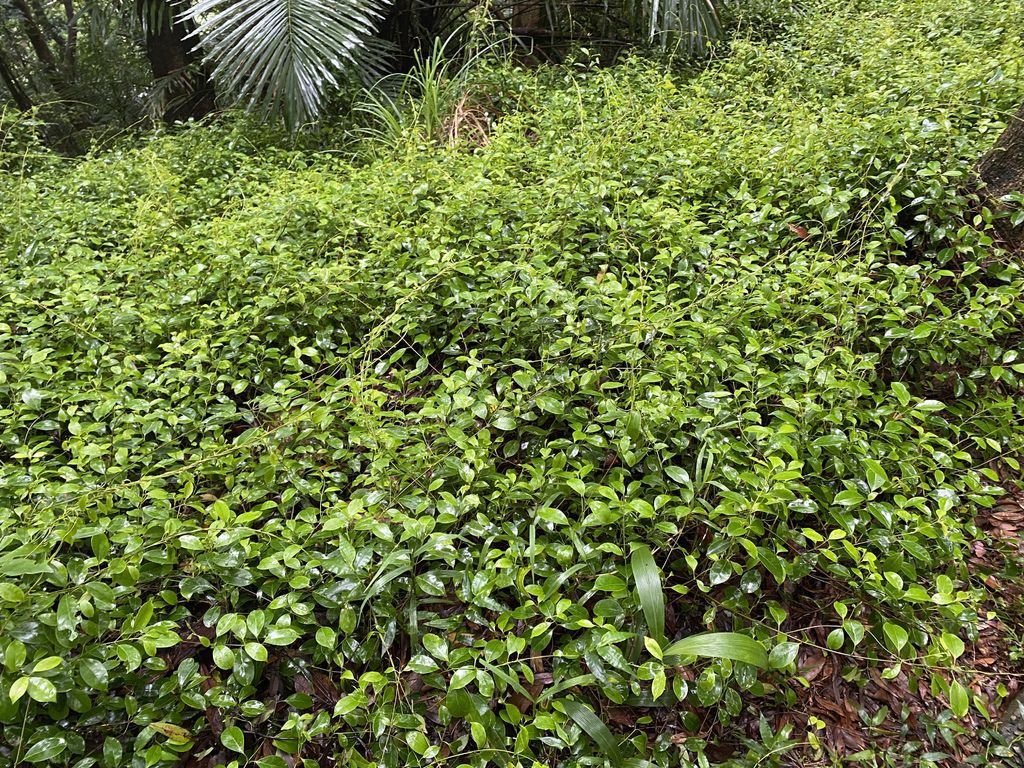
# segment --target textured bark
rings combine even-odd
[[[167,108],[162,116],[166,122],[184,121],[190,118],[200,119],[215,109],[215,95],[212,81],[206,68],[199,63],[200,57],[192,51],[196,41],[185,39],[193,30],[191,25],[174,17],[169,11],[161,14],[159,26],[149,29],[146,38],[146,53],[155,79],[180,78],[180,82],[176,82],[168,89]]]
[[[985,185],[982,194],[986,204],[991,208],[998,210],[1006,206],[998,199],[1010,193],[1024,193],[1024,106],[1022,106],[993,147],[977,164],[977,174]],[[997,231],[1004,243],[1014,250],[1020,251],[1024,246],[1024,232],[1021,227],[1012,227],[1006,219],[1001,219],[997,225]]]
[[[978,173],[987,186],[987,193],[993,197],[999,197],[1012,192],[1024,191],[1024,106],[1013,118],[994,146],[978,163]]]

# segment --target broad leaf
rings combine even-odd
[[[747,663],[760,668],[766,668],[768,664],[768,655],[761,643],[745,635],[735,633],[723,632],[721,633],[708,633],[690,636],[671,644],[664,652],[664,656],[692,656],[712,658],[724,658]]]
[[[620,749],[616,739],[601,719],[586,705],[573,700],[560,701],[560,706],[571,719],[599,746],[605,757],[611,761],[613,765],[619,765],[622,761]]]
[[[634,548],[631,558],[631,564],[636,591],[651,637],[660,643],[664,643],[665,603],[660,571],[654,560],[650,548],[645,545],[639,545]]]

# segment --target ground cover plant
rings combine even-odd
[[[349,143],[335,151],[282,149],[238,124],[195,128],[69,162],[41,151],[28,131],[7,130],[0,183],[0,661],[0,765],[153,766],[567,765],[994,764],[1011,752],[995,735],[998,706],[1015,692],[1014,676],[983,673],[980,649],[1020,624],[992,593],[994,581],[978,553],[1000,549],[977,525],[1014,490],[1023,446],[1022,269],[992,236],[993,212],[972,194],[971,168],[1024,98],[1021,0],[858,0],[810,4],[769,33],[734,38],[705,70],[684,74],[639,59],[605,70],[577,64],[529,72],[502,66],[478,75],[498,113],[484,141],[448,146],[409,123],[403,141]],[[839,691],[896,692],[844,703]]]

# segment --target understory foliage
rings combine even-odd
[[[685,78],[648,63],[485,72],[503,112],[484,145],[439,147],[414,132],[399,146],[357,145],[350,156],[254,144],[242,128],[198,128],[73,162],[20,150],[13,130],[0,166],[0,482],[0,763],[94,766],[244,765],[452,766],[774,764],[807,735],[763,723],[752,740],[736,724],[793,703],[804,616],[829,625],[829,652],[893,676],[904,672],[948,708],[943,725],[995,704],[972,697],[957,664],[973,638],[984,590],[965,567],[975,512],[1002,495],[996,469],[1018,470],[1023,445],[1022,269],[989,235],[992,215],[971,196],[970,167],[1024,98],[1019,72],[1024,5],[1020,0],[859,0],[816,4],[789,31],[737,40],[705,71]],[[666,656],[668,643],[705,631],[744,633],[770,653],[766,671],[737,660]],[[707,750],[710,732],[731,745],[732,758]]]

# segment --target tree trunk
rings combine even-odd
[[[77,53],[77,38],[78,34],[76,13],[73,6],[73,0],[63,0],[66,20],[66,32],[64,48],[64,65],[69,77],[74,78],[75,74]]]
[[[11,4],[21,18],[21,24],[36,56],[42,65],[55,89],[59,91],[63,83],[60,74],[57,61],[47,42],[46,38],[29,5],[25,0],[11,0]]]
[[[155,79],[164,81],[166,94],[163,118],[167,123],[202,118],[215,109],[215,94],[213,84],[207,68],[200,63],[200,56],[192,52],[196,42],[185,38],[194,30],[191,24],[178,18],[170,6],[157,15],[158,25],[147,24],[146,53]],[[140,0],[138,5],[140,13],[145,13],[144,4],[147,0]]]
[[[65,44],[64,40],[56,26],[51,21],[46,9],[41,0],[31,0],[33,11],[36,19],[42,29],[53,45],[56,50],[62,50]]]
[[[8,61],[4,58],[2,50],[0,50],[0,79],[10,94],[15,104],[20,110],[25,111],[32,109],[34,103],[18,81]]]
[[[396,71],[407,72],[414,66],[416,53],[427,54],[436,32],[439,14],[437,4],[429,0],[398,0],[391,4],[380,25],[379,36],[395,46],[395,56],[394,67]]]
[[[999,198],[1011,193],[1024,193],[1024,107],[1023,105],[1010,122],[991,150],[983,156],[977,165],[976,172],[985,186],[981,191],[985,204],[993,210],[1004,210],[1006,206]],[[997,222],[996,229],[1005,246],[1016,251],[1024,250],[1024,227],[1013,227],[1007,219],[1003,218]]]

